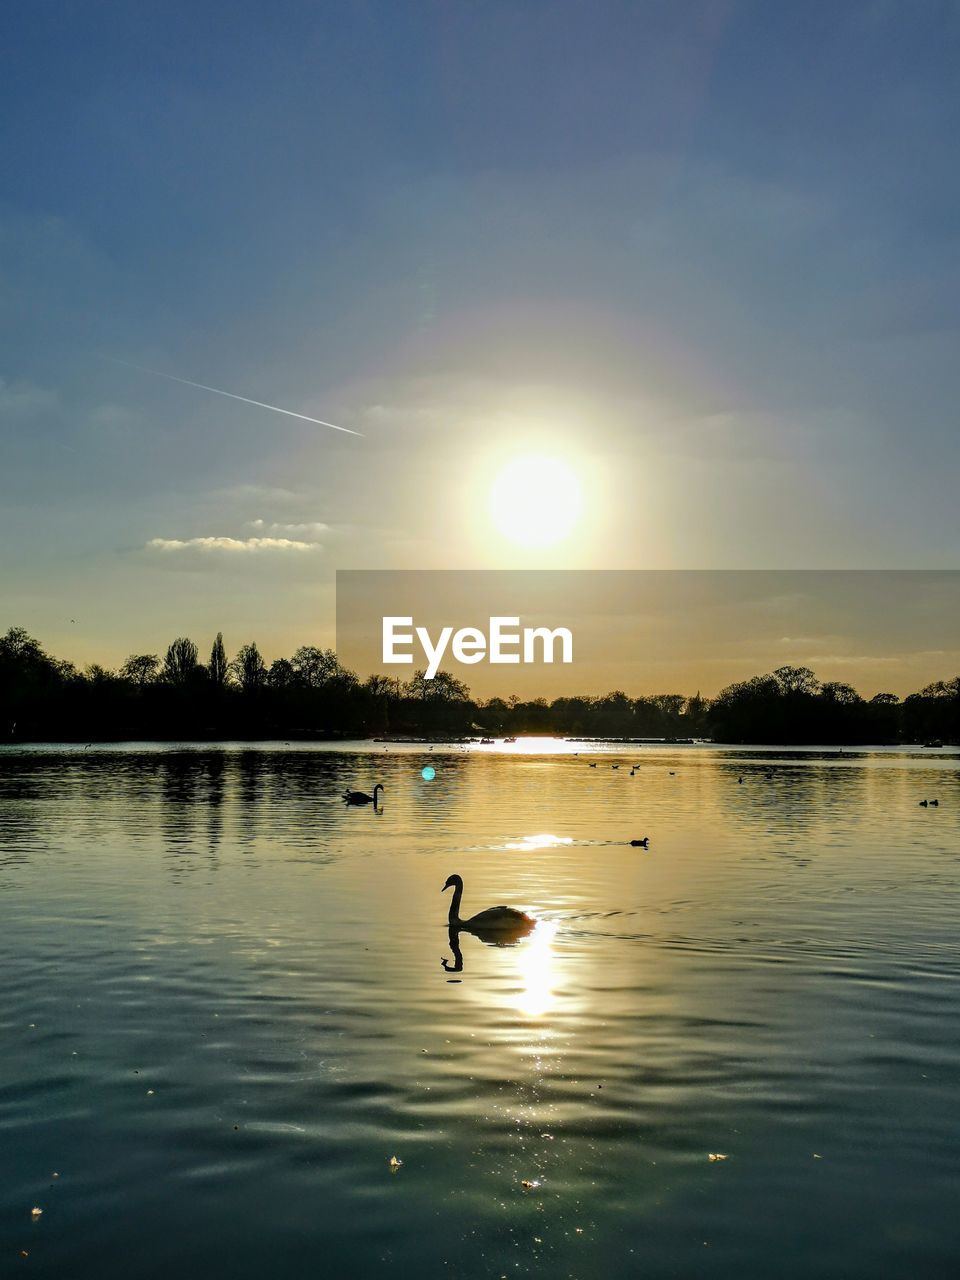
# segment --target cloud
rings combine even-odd
[[[25,382],[11,384],[0,376],[0,418],[22,419],[59,408],[59,398],[56,392],[50,391]]]
[[[258,530],[261,536],[265,535],[269,538],[280,539],[291,537],[307,539],[312,537],[315,541],[330,530],[330,526],[322,522],[309,522],[287,523],[275,522],[267,523],[261,518],[247,522],[248,527]]]
[[[207,536],[182,539],[152,538],[146,545],[147,550],[154,550],[166,554],[192,551],[238,553],[254,553],[264,551],[310,551],[318,549],[318,543],[279,537],[252,537],[241,539],[224,536]]]

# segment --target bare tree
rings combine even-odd
[[[783,694],[816,694],[820,688],[820,684],[812,670],[806,667],[798,667],[786,665],[774,670],[773,675]]]
[[[335,652],[329,649],[322,650],[314,646],[300,646],[293,655],[291,663],[299,681],[308,687],[319,688],[341,672]]]
[[[141,654],[139,655],[131,655],[120,668],[120,675],[124,679],[140,688],[154,680],[157,676],[159,665],[159,657],[155,654]]]

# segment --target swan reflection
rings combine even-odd
[[[448,943],[454,958],[452,965],[446,958],[442,958],[442,967],[448,972],[463,972],[463,959],[459,940],[461,932],[469,933],[487,945],[498,947],[513,947],[528,936],[537,932],[538,922],[524,916],[508,925],[500,924],[491,928],[469,922],[450,922],[448,928]]]

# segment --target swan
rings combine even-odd
[[[448,877],[442,891],[453,888],[454,892],[449,911],[448,922],[450,930],[466,930],[485,940],[500,942],[511,941],[527,934],[535,927],[536,921],[521,911],[502,905],[489,908],[466,920],[459,918],[459,910],[463,889],[463,881],[461,876],[454,874]]]
[[[373,796],[364,792],[355,790],[347,790],[343,792],[342,797],[343,801],[350,805],[362,805],[372,803],[377,806],[377,793],[384,790],[384,785],[379,783],[374,787]]]

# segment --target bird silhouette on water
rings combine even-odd
[[[486,909],[467,919],[460,919],[459,912],[463,889],[463,880],[459,874],[450,875],[442,888],[444,892],[450,888],[454,889],[448,915],[448,925],[451,930],[470,932],[484,941],[499,945],[506,945],[517,940],[532,931],[536,924],[534,919],[518,909],[500,905]]]
[[[345,803],[349,805],[359,806],[369,804],[373,804],[376,809],[377,805],[377,794],[385,789],[383,784],[379,783],[375,785],[372,795],[366,793],[358,790],[347,790],[342,793],[342,798]]]

